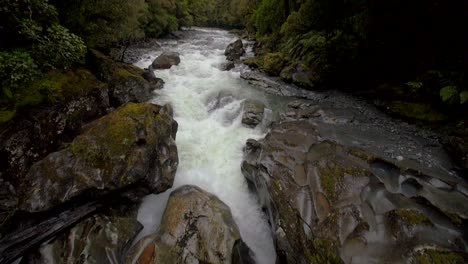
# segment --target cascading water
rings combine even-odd
[[[266,95],[253,89],[239,77],[239,71],[220,71],[219,66],[225,61],[224,48],[236,38],[226,31],[198,28],[190,32],[190,37],[182,40],[164,43],[162,49],[166,51],[178,51],[181,56],[181,64],[168,70],[156,71],[156,75],[165,81],[164,89],[160,90],[154,102],[160,104],[170,103],[174,107],[175,117],[179,124],[177,143],[180,161],[173,188],[188,184],[196,185],[216,195],[230,207],[234,218],[239,227],[243,239],[253,251],[258,263],[270,264],[275,262],[276,257],[270,229],[255,196],[249,192],[246,182],[240,170],[242,155],[242,149],[247,139],[263,137],[265,131],[243,127],[241,123],[243,101],[248,98],[262,99],[267,105],[271,103]],[[139,211],[138,220],[145,226],[139,238],[155,231],[160,222],[171,189],[162,194],[146,197]],[[154,58],[163,51],[159,51],[148,55],[144,59],[135,64],[143,68],[148,67]]]

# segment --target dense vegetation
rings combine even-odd
[[[256,27],[257,38],[263,43],[264,52],[280,51],[291,61],[304,64],[312,71],[317,85],[324,87],[339,87],[355,91],[370,90],[379,91],[380,95],[421,102],[428,102],[435,106],[440,106],[453,109],[467,108],[468,102],[467,74],[468,70],[468,39],[463,36],[465,21],[464,17],[468,12],[467,3],[463,1],[394,1],[354,0],[350,1],[336,0],[263,0],[259,5],[252,19]]]
[[[144,38],[160,37],[182,27],[189,27],[194,25],[232,27],[244,27],[243,18],[253,12],[253,1],[239,0],[93,0],[0,0],[0,124],[12,118],[19,109],[46,102],[53,87],[47,87],[47,81],[36,82],[40,79],[49,78],[51,71],[64,71],[79,64],[83,64],[87,48],[97,48],[105,51],[112,47],[125,46]]]
[[[417,1],[329,0],[131,0],[0,0],[0,122],[10,119],[21,106],[43,102],[24,95],[32,90],[46,98],[50,88],[34,85],[34,81],[50,71],[62,71],[84,62],[86,48],[97,48],[105,51],[112,47],[126,46],[141,39],[159,37],[183,27],[200,26],[215,26],[229,28],[246,28],[250,33],[254,33],[260,45],[257,53],[275,58],[271,65],[277,66],[299,65],[313,74],[315,88],[339,87],[355,91],[373,91],[385,97],[400,100],[423,101],[438,107],[465,111],[468,104],[467,74],[468,70],[468,39],[463,37],[464,16],[468,13],[467,4],[462,1]],[[272,74],[279,74],[281,68],[272,70]],[[278,64],[278,57],[288,63]]]

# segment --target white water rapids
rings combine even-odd
[[[241,124],[242,110],[242,102],[247,98],[259,99],[268,104],[266,95],[251,88],[241,77],[238,71],[222,71],[218,68],[225,61],[224,50],[228,44],[236,39],[234,35],[220,30],[196,28],[187,39],[165,42],[161,49],[149,54],[135,65],[144,68],[148,67],[155,58],[164,51],[175,51],[180,53],[181,63],[168,70],[159,70],[154,73],[165,81],[165,85],[152,102],[159,104],[169,103],[173,106],[176,119],[179,125],[177,136],[177,144],[180,161],[173,188],[160,195],[151,195],[145,198],[139,211],[138,220],[145,226],[139,238],[157,230],[170,192],[177,187],[188,184],[199,186],[205,190],[216,195],[231,208],[234,219],[239,227],[242,238],[255,254],[257,263],[264,264],[274,263],[276,257],[270,229],[255,196],[249,192],[246,181],[241,172],[242,149],[247,139],[264,137],[264,130],[246,128]]]

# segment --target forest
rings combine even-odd
[[[27,105],[42,103],[43,99],[24,95],[33,82],[49,71],[63,71],[84,62],[87,48],[95,48],[105,51],[111,47],[129,45],[144,39],[161,37],[183,27],[204,26],[244,29],[259,43],[258,55],[272,53],[289,62],[301,65],[314,75],[314,88],[336,88],[354,92],[376,94],[381,96],[427,103],[439,109],[465,113],[468,99],[467,81],[468,39],[463,37],[467,4],[462,1],[416,1],[409,3],[402,1],[344,0],[265,0],[261,1],[235,0],[130,0],[92,1],[2,0],[0,11],[0,61],[1,73],[0,122],[8,121],[16,111]],[[44,88],[37,97],[47,97],[48,90]]]

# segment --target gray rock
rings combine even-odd
[[[152,85],[153,85],[155,89],[162,89],[164,85],[164,81],[161,79],[156,77],[156,76],[153,70],[151,69],[146,68],[145,70],[144,68],[144,74],[143,72],[142,77],[146,80]]]
[[[229,207],[213,195],[206,192],[195,186],[182,186],[171,194],[158,232],[143,239],[132,248],[127,258],[127,263],[153,264],[160,263],[178,263],[182,264],[195,263],[252,263],[251,252],[246,245],[242,242],[238,228],[232,217]]]
[[[175,173],[178,164],[177,149],[175,144],[176,122],[171,118],[171,108],[148,104],[136,104],[130,103],[120,108],[108,115],[87,125],[84,133],[75,138],[69,147],[51,154],[31,167],[21,186],[21,197],[20,208],[27,212],[38,212],[45,211],[83,195],[91,195],[95,200],[111,191],[120,190],[126,188],[132,193],[131,197],[141,197],[149,193],[156,193],[164,191],[172,186]]]
[[[245,54],[245,49],[243,48],[243,44],[241,39],[239,39],[234,42],[229,44],[226,49],[225,52],[225,53],[227,60],[232,61],[237,61],[239,60],[241,56]]]
[[[362,104],[353,105],[351,100],[346,101],[337,94],[328,99],[322,98],[320,102],[304,101],[292,102],[279,123],[275,123],[264,139],[259,141],[249,140],[246,145],[242,172],[259,197],[259,201],[266,210],[272,227],[278,258],[281,263],[309,263],[311,258],[323,263],[385,262],[404,263],[427,245],[457,255],[464,251],[465,238],[461,235],[468,216],[468,198],[459,190],[434,186],[434,178],[453,186],[466,186],[467,182],[456,173],[440,146],[428,150],[422,142],[430,141],[402,130],[392,132],[392,123],[374,111],[362,111]],[[394,159],[403,152],[407,156],[425,151],[429,152],[426,158],[420,160]],[[374,238],[371,234],[386,234]]]
[[[175,52],[164,52],[154,60],[151,66],[154,69],[168,69],[175,65],[179,65],[180,61],[180,57],[179,53]]]
[[[249,99],[243,102],[243,110],[242,123],[248,127],[254,128],[255,127],[262,122],[265,109],[265,106],[263,102],[257,100],[253,100]]]
[[[312,71],[301,65],[291,65],[293,66],[288,66],[283,69],[280,74],[281,79],[286,82],[295,84],[296,85],[306,89],[310,89],[314,88],[316,81],[312,72]]]
[[[220,67],[222,71],[228,71],[234,68],[235,68],[235,63],[231,61],[228,62],[224,63],[220,66]]]
[[[108,264],[115,263],[123,263],[124,258],[126,252],[130,247],[133,240],[142,228],[142,226],[137,220],[138,207],[128,208],[124,207],[118,210],[110,210],[110,212],[98,214],[90,217],[81,222],[49,243],[42,245],[38,251],[29,255],[24,257],[22,261],[32,264],[43,264],[58,263]]]

